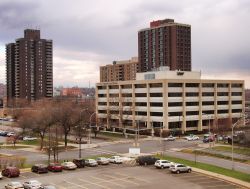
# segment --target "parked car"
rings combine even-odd
[[[181,164],[173,164],[175,165],[170,165],[172,166],[168,169],[173,173],[177,173],[178,174],[184,172],[188,172],[189,174],[192,170],[191,167]]]
[[[195,135],[191,136],[190,136],[186,138],[188,142],[189,141],[199,140],[199,137]]]
[[[15,136],[15,133],[13,132],[8,132],[7,135],[8,137]]]
[[[49,171],[56,172],[62,172],[63,168],[59,163],[50,163],[47,168],[48,168]]]
[[[165,141],[173,141],[177,138],[175,136],[174,138],[171,134],[170,136],[162,139]]]
[[[23,185],[19,182],[11,182],[5,185],[5,189],[24,189]]]
[[[56,187],[51,185],[46,185],[42,187],[44,188],[42,189],[56,189]]]
[[[85,166],[85,160],[83,159],[74,159],[73,162],[77,167],[78,168],[84,168]]]
[[[109,162],[112,163],[118,164],[122,164],[122,158],[119,156],[113,156],[109,158]]]
[[[69,162],[64,162],[61,164],[63,169],[68,170],[74,170],[78,167],[72,162],[68,161]]]
[[[13,177],[18,177],[20,174],[20,170],[16,167],[6,167],[6,168],[2,170],[2,175],[5,176],[10,177],[8,178]]]
[[[154,165],[155,165],[156,168],[163,168],[161,169],[165,168],[169,168],[171,165],[175,164],[174,163],[167,160],[157,160]]]
[[[24,136],[22,140],[27,141],[33,141],[38,139],[35,137],[25,136],[25,138]]]
[[[108,165],[109,163],[109,159],[104,157],[98,157],[96,160],[99,165]]]
[[[4,178],[3,177],[1,171],[0,174],[0,179]]]
[[[213,138],[204,138],[203,141],[203,143],[206,143],[213,142]]]
[[[136,160],[136,162],[140,165],[151,165],[155,164],[156,161],[160,159],[158,158],[156,158],[152,156],[139,156]]]
[[[44,173],[48,173],[48,166],[47,166],[43,164],[36,164],[32,166],[31,171],[34,172],[39,173],[37,174]]]
[[[93,167],[98,166],[98,164],[96,160],[92,159],[86,159],[85,161],[85,165],[88,166]]]
[[[0,136],[7,136],[8,132],[6,131],[0,131]]]
[[[35,180],[29,180],[31,181],[26,181],[23,183],[24,189],[42,189],[43,188],[41,183],[39,181]]]

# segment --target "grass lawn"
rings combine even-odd
[[[172,157],[168,156],[164,156],[158,155],[156,157],[163,159],[167,159],[167,160],[180,163],[193,167],[208,171],[216,173],[227,176],[238,179],[243,181],[250,182],[250,174],[243,173],[236,171],[231,170],[216,166],[204,163],[196,162],[179,158]]]
[[[2,149],[16,149],[29,148],[29,146],[16,146],[10,145],[12,146],[1,146]]]
[[[18,144],[28,145],[32,145],[39,146],[40,144],[40,140],[35,140],[31,141],[19,141]]]
[[[250,157],[250,148],[242,147],[234,147],[234,153],[246,155],[249,155]],[[232,150],[231,146],[217,146],[212,148],[215,150],[220,151],[232,152],[230,151]]]

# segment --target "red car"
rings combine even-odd
[[[48,166],[48,170],[54,172],[60,172],[64,169],[63,168],[59,163],[50,163]]]
[[[13,177],[18,177],[20,174],[20,170],[16,167],[6,167],[6,168],[2,170],[2,175],[5,176],[10,177],[8,178]]]

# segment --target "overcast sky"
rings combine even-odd
[[[245,80],[246,86],[250,89],[250,0],[180,0],[176,1],[164,0],[90,0],[0,0],[0,82],[5,83],[5,44],[23,36],[23,30],[26,28],[40,28],[42,38],[53,39],[54,71],[54,85],[73,86],[88,86],[90,81],[92,87],[99,79],[99,66],[109,64],[114,60],[121,60],[128,59],[138,54],[137,47],[137,31],[143,28],[149,27],[149,22],[153,20],[169,18],[173,18],[176,22],[190,24],[192,27],[192,64],[193,70],[201,70],[204,78],[237,79]]]

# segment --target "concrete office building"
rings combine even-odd
[[[163,127],[163,129],[170,130],[177,129],[183,132],[190,131],[201,131],[211,126],[210,128],[226,126],[231,127],[232,122],[234,122],[241,116],[241,112],[244,112],[244,81],[238,80],[213,80],[201,79],[201,72],[171,71],[165,68],[161,68],[157,71],[155,71],[136,74],[136,80],[112,82],[96,83],[96,97],[97,117],[100,123],[108,127],[133,128],[137,127],[150,129]]]
[[[156,68],[163,66],[167,66],[170,67],[170,70],[174,70],[191,71],[192,66],[191,63],[191,26],[186,24],[175,23],[173,19],[167,19],[163,20],[154,21],[150,23],[150,28],[143,29],[138,32],[138,43],[139,65],[139,72],[143,72],[152,71]]]
[[[42,39],[40,37],[40,30],[26,29],[24,32],[24,38],[16,39],[16,43],[10,43],[6,45],[6,65],[7,87],[7,100],[8,106],[15,99],[24,99],[30,101],[39,99],[44,98],[51,98],[53,95],[53,79],[52,56],[53,52],[52,47],[52,40]]]
[[[104,66],[100,66],[100,82],[118,81],[135,80],[137,71],[138,69],[138,59],[137,57],[133,57],[129,60],[117,61],[113,61],[113,64],[108,65]]]

